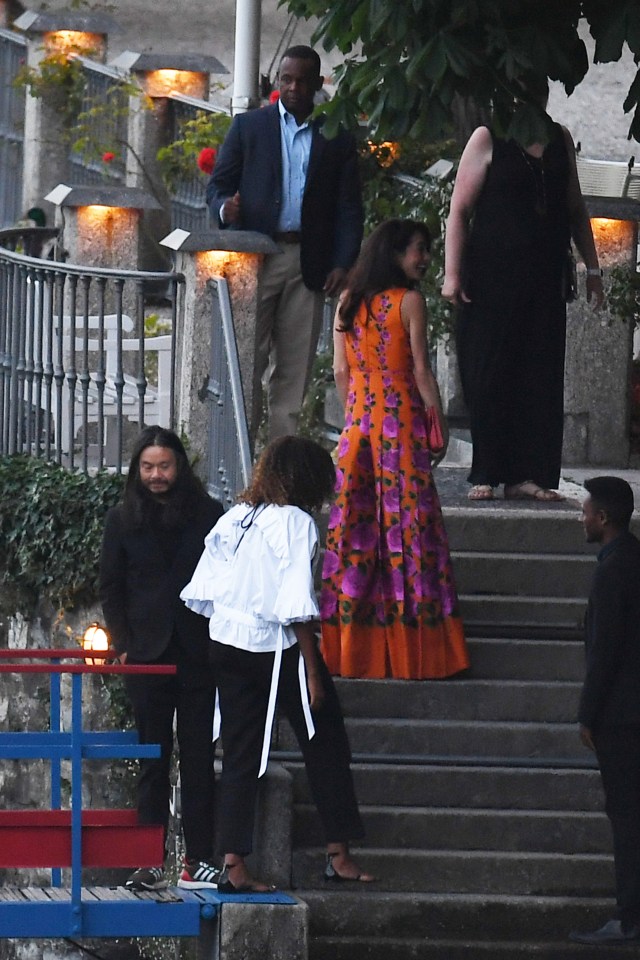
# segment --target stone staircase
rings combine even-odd
[[[530,509],[510,505],[448,506],[445,511],[470,643],[472,668],[463,678],[443,682],[338,680],[354,756],[354,775],[368,836],[360,854],[363,864],[380,878],[370,887],[322,884],[323,841],[300,762],[288,761],[295,790],[293,876],[296,893],[310,905],[311,960],[465,960],[601,958],[602,950],[569,943],[568,930],[593,928],[612,914],[614,882],[610,839],[595,762],[578,741],[575,718],[584,657],[579,629],[594,561],[594,549],[585,547],[576,504]],[[279,733],[282,752],[296,749],[284,724]],[[638,951],[624,946],[615,950],[618,957]]]

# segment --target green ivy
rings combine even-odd
[[[0,599],[0,609],[10,615],[20,612],[27,616],[32,613],[38,600],[47,597],[56,608],[68,608],[79,602],[94,602],[97,596],[98,563],[105,513],[120,499],[124,477],[103,472],[91,477],[71,472],[60,466],[23,455],[0,458],[0,487],[4,507],[0,513],[0,580],[4,587]]]
[[[325,425],[324,408],[327,388],[334,384],[333,371],[333,361],[332,350],[318,353],[314,361],[310,377],[309,387],[303,402],[298,423],[298,430],[300,434],[321,444],[329,449],[333,449],[334,443],[327,439],[327,430]]]
[[[609,274],[606,292],[606,302],[612,317],[632,324],[634,328],[640,326],[640,274],[632,265],[622,264],[613,267]]]
[[[64,53],[51,53],[42,59],[38,67],[23,65],[13,81],[13,86],[26,88],[32,97],[44,100],[58,112],[62,118],[66,129],[60,132],[67,140],[69,136],[68,129],[81,109],[86,86],[86,82],[81,61]],[[84,55],[90,55],[90,51],[85,49],[78,51]]]

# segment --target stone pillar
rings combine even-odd
[[[289,903],[271,903],[223,902],[214,920],[202,920],[201,933],[197,943],[197,960],[280,960],[307,960],[309,944],[308,923],[309,907],[302,901],[289,898]]]
[[[95,267],[123,270],[139,270],[139,256],[141,219],[143,210],[156,209],[160,206],[155,199],[140,189],[115,186],[68,187],[61,183],[45,198],[56,205],[56,222],[63,230],[61,241],[70,262]],[[130,284],[125,286],[123,310],[135,317],[135,292]],[[105,313],[117,313],[116,303],[105,303]],[[110,296],[112,285],[108,284],[107,292]],[[91,312],[97,312],[94,304]]]
[[[202,100],[208,99],[211,73],[229,73],[216,57],[192,54],[142,54],[126,50],[109,65],[131,74],[139,84],[145,96],[134,95],[129,98],[126,175],[126,185],[151,192],[158,202],[158,209],[144,211],[139,261],[142,269],[159,270],[171,269],[169,255],[158,243],[158,238],[166,236],[171,228],[171,199],[161,175],[157,159],[158,150],[171,140],[173,127],[170,110],[169,94],[177,93]]]
[[[212,305],[206,283],[214,276],[228,280],[246,413],[249,421],[253,402],[253,379],[256,353],[255,320],[258,298],[258,269],[265,254],[279,254],[279,247],[267,236],[249,231],[224,230],[195,234],[182,230],[176,230],[160,243],[177,251],[176,269],[186,277],[181,319],[177,332],[176,353],[176,423],[189,437],[196,452],[207,461],[207,446],[209,411],[206,395],[210,366]]]
[[[567,465],[605,466],[623,468],[628,466],[630,430],[630,395],[633,325],[611,315],[606,306],[599,312],[586,302],[584,273],[580,273],[580,297],[568,306],[565,376],[565,410],[563,463]],[[638,234],[637,223],[640,218],[640,202],[634,200],[587,197],[586,201],[590,216],[600,263],[604,271],[606,291],[608,274],[614,266],[626,264],[635,268]]]
[[[62,89],[52,88],[39,98],[27,94],[25,109],[23,188],[22,203],[23,210],[41,205],[43,197],[58,183],[64,181],[67,175],[70,144],[68,135],[73,118],[69,108],[68,94]],[[27,37],[26,58],[27,66],[39,70],[44,59],[54,54],[64,57],[80,53],[103,62],[106,54],[106,38],[109,31],[116,26],[112,18],[98,14],[84,14],[74,11],[42,12],[26,11],[14,21],[14,27],[25,32]]]
[[[463,397],[454,337],[450,336],[445,340],[438,340],[436,347],[436,374],[441,395],[444,413],[449,418],[466,418],[467,412]]]

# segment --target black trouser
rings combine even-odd
[[[274,653],[252,653],[214,642],[211,647],[211,658],[218,685],[222,718],[223,770],[220,783],[220,803],[218,813],[218,848],[221,853],[233,853],[244,856],[252,851],[258,778]],[[344,842],[362,837],[364,833],[357,805],[350,768],[350,750],[340,706],[333,682],[319,653],[318,657],[325,697],[322,707],[314,713],[315,735],[309,740],[301,702],[298,674],[299,648],[297,644],[283,652],[278,693],[278,705],[291,724],[302,752],[312,795],[321,819],[327,842]]]
[[[612,826],[616,882],[616,892],[619,917],[623,923],[640,923],[640,724],[602,730],[593,736],[606,799],[605,810]]]
[[[161,758],[141,760],[138,784],[138,815],[141,823],[161,824],[167,834],[170,794],[170,766],[174,740],[173,723],[176,714],[180,766],[182,823],[186,852],[188,859],[209,860],[213,855],[214,819],[214,747],[212,733],[215,698],[215,685],[209,664],[188,659],[177,643],[173,642],[161,658],[153,663],[177,663],[176,675],[126,675],[126,688],[132,703],[136,725],[141,743],[160,743]],[[127,660],[132,664],[140,661]]]

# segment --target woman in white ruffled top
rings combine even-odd
[[[361,872],[349,853],[349,841],[364,836],[350,770],[350,750],[338,697],[316,642],[315,629],[319,615],[313,584],[313,564],[318,548],[318,533],[311,513],[333,494],[335,471],[329,454],[321,446],[303,438],[283,437],[269,445],[258,462],[251,485],[239,498],[240,502],[221,518],[206,538],[205,550],[191,581],[180,594],[192,610],[210,618],[211,658],[218,686],[223,754],[218,826],[219,846],[224,854],[224,867],[217,888],[226,893],[269,890],[251,878],[244,858],[251,852],[258,780],[266,769],[276,701],[292,725],[304,758],[311,790],[327,839],[325,878],[329,881],[357,880],[368,882],[374,878]]]

